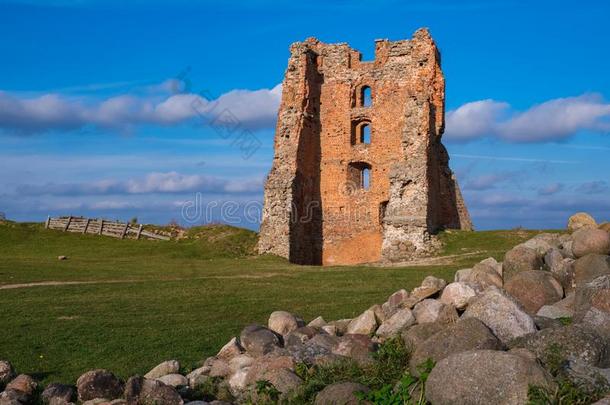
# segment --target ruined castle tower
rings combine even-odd
[[[431,249],[430,235],[443,228],[471,229],[472,225],[455,178],[448,165],[448,154],[441,141],[444,125],[444,80],[440,66],[440,54],[427,30],[419,29],[410,40],[377,40],[374,61],[361,61],[361,53],[344,44],[325,44],[313,38],[293,44],[283,84],[283,91],[275,137],[275,154],[271,171],[265,184],[264,207],[258,248],[261,253],[272,253],[288,258],[291,262],[305,264],[347,264],[382,261],[399,261],[427,253]]]

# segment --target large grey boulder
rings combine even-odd
[[[353,319],[341,319],[339,320],[331,321],[321,329],[330,334],[338,335],[340,336],[346,334],[348,326]]]
[[[409,294],[405,289],[401,289],[392,294],[384,304],[382,304],[382,308],[387,316],[391,316],[395,311],[401,308],[408,302]]]
[[[151,379],[155,379],[164,376],[164,375],[178,373],[180,369],[180,363],[176,360],[169,360],[163,362],[156,366],[143,376],[146,378]]]
[[[196,389],[199,386],[205,383],[211,370],[211,367],[207,366],[203,366],[193,370],[189,373],[186,376],[189,385],[192,389]]]
[[[524,310],[518,302],[503,291],[495,287],[489,287],[471,302],[463,315],[464,318],[474,317],[480,320],[505,344],[514,338],[528,334],[537,331],[533,320]]]
[[[478,291],[480,291],[475,285],[464,282],[455,282],[447,285],[443,291],[439,300],[441,302],[448,305],[453,305],[456,309],[461,310],[465,309],[469,301],[476,296]]]
[[[610,360],[606,341],[594,331],[580,325],[576,324],[557,328],[552,328],[546,329],[515,339],[508,344],[512,348],[518,347],[527,349],[536,355],[543,363],[548,364],[558,355],[562,358],[575,358],[580,360],[589,365],[605,367]]]
[[[369,336],[357,334],[353,335],[348,334],[341,337],[336,345],[332,349],[333,354],[350,358],[362,365],[368,365],[373,361],[372,354],[376,350],[377,346]]]
[[[606,312],[594,307],[587,310],[583,315],[581,321],[584,327],[593,330],[598,334],[606,340],[604,341],[610,342],[610,312]]]
[[[545,305],[540,308],[536,314],[538,316],[554,319],[565,318],[569,318],[573,317],[574,313],[574,309],[575,293],[572,292],[563,299],[553,304]]]
[[[561,285],[553,276],[549,271],[531,270],[529,271],[523,271],[516,274],[505,284],[506,291],[516,299],[530,315],[534,315],[542,306],[552,304],[560,301],[563,297],[563,289]]]
[[[468,282],[470,281],[470,277],[472,270],[472,268],[467,268],[463,269],[457,270],[454,276],[454,282]]]
[[[83,401],[92,400],[96,398],[104,398],[110,400],[116,399],[122,397],[124,385],[115,375],[104,369],[90,370],[79,377],[76,384],[78,395],[78,400]]]
[[[426,399],[435,405],[475,404],[485,405],[489,404],[500,405],[521,405],[527,403],[529,386],[539,386],[552,390],[554,386],[551,376],[534,361],[519,355],[500,351],[484,350],[476,350],[454,354],[440,361],[434,368],[428,378],[426,386]]]
[[[540,270],[543,264],[540,256],[535,250],[522,245],[518,245],[507,252],[505,255],[503,263],[503,277],[505,282],[509,281],[513,276],[522,271],[535,270]]]
[[[22,403],[27,404],[31,402],[38,385],[31,376],[24,374],[20,374],[8,383],[5,388],[2,398],[9,400],[17,400]]]
[[[76,394],[75,388],[73,386],[56,383],[51,383],[44,389],[41,395],[42,402],[46,404],[66,404],[70,402],[75,398]]]
[[[370,391],[369,388],[361,384],[350,382],[343,382],[329,385],[317,394],[315,401],[315,405],[355,405],[366,404],[366,402],[362,402],[356,395],[357,392],[361,392],[365,393]]]
[[[160,381],[138,376],[133,376],[126,381],[124,395],[126,400],[129,405],[154,405],[158,404],[171,405],[182,405],[184,402],[174,387],[167,385]]]
[[[276,389],[283,393],[290,392],[302,384],[302,380],[294,373],[295,365],[295,361],[291,356],[283,355],[277,356],[273,354],[269,354],[257,359],[248,369],[246,379],[246,385],[252,385],[259,381],[268,381],[272,383]]]
[[[393,315],[380,325],[376,332],[377,336],[388,338],[400,334],[401,331],[415,323],[415,318],[411,310],[407,308],[397,310]]]
[[[268,322],[268,328],[278,334],[283,336],[296,329],[306,325],[302,319],[291,313],[286,311],[274,311],[270,316]]]
[[[572,249],[574,256],[578,258],[590,254],[599,254],[606,255],[610,253],[610,233],[600,229],[581,229],[573,233],[573,240]]]
[[[425,299],[416,305],[413,309],[413,315],[415,316],[416,322],[421,324],[433,322],[450,323],[457,321],[459,318],[456,308],[450,304],[446,304],[434,299]]]
[[[349,324],[347,328],[347,334],[360,334],[369,335],[373,333],[377,328],[377,320],[374,311],[370,310],[366,310],[359,316],[353,319]]]
[[[447,325],[440,322],[434,322],[418,325],[414,325],[410,327],[403,331],[401,335],[406,347],[410,349],[412,353],[418,349],[425,341],[435,334],[440,332],[445,329]]]
[[[326,325],[327,323],[322,316],[318,316],[318,317],[314,319],[310,322],[307,325],[307,326],[319,329]]]
[[[12,365],[9,361],[0,361],[0,389],[1,389],[7,384],[15,377],[15,373],[14,369]]]
[[[418,376],[419,374],[418,366],[423,363],[429,358],[437,362],[453,354],[470,350],[482,349],[499,350],[502,348],[502,344],[482,322],[475,318],[466,318],[448,326],[439,332],[433,335],[419,345],[412,355],[409,364],[410,370],[412,374]]]
[[[318,329],[311,327],[305,326],[294,330],[284,337],[284,346],[286,347],[300,344],[304,343],[319,333]]]
[[[561,252],[557,249],[554,248],[547,252],[544,259],[546,267],[561,284],[566,294],[574,290],[575,284],[575,278],[574,259],[568,258],[564,258]]]
[[[480,285],[483,289],[491,286],[502,287],[503,283],[502,276],[498,272],[495,267],[489,264],[483,263],[477,263],[472,269],[469,275],[469,281],[476,284]]]
[[[597,254],[588,254],[574,261],[573,265],[574,271],[574,281],[577,286],[582,285],[604,275],[610,275],[610,256]]]
[[[167,374],[161,377],[157,378],[157,380],[167,385],[174,387],[187,386],[188,384],[188,379],[184,376],[180,374],[175,373],[173,374]]]
[[[593,280],[577,287],[575,293],[575,297],[574,308],[575,314],[574,318],[579,321],[590,308],[596,308],[604,312],[610,313],[610,274],[608,275],[600,276]]]
[[[443,290],[446,285],[447,284],[445,280],[432,276],[425,277],[420,286],[414,289],[406,300],[406,301],[402,303],[402,307],[408,308],[412,308],[418,303],[423,300],[434,296],[438,293]]]
[[[610,368],[603,369],[589,365],[584,362],[577,359],[568,359],[562,366],[561,373],[582,390],[583,390],[591,394],[602,392],[610,392]]]
[[[221,348],[216,356],[218,358],[228,360],[238,355],[242,354],[244,350],[238,341],[237,337],[233,337],[230,341]]]
[[[527,247],[536,251],[539,257],[544,257],[548,251],[554,248],[558,248],[561,244],[559,238],[559,234],[549,233],[542,233],[535,236],[522,244],[523,246]]]
[[[282,345],[279,336],[275,332],[263,326],[254,324],[246,327],[241,331],[239,344],[251,355],[254,356],[260,356],[269,353]]]

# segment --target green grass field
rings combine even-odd
[[[533,231],[450,232],[440,235],[445,242],[443,255],[460,255],[444,265],[394,268],[363,266],[337,267],[314,267],[293,265],[277,257],[252,255],[257,236],[253,232],[220,226],[200,228],[190,231],[190,239],[171,242],[119,240],[91,235],[68,234],[44,229],[40,224],[0,223],[0,359],[10,360],[19,372],[31,374],[46,383],[55,381],[73,383],[80,374],[92,368],[107,368],[123,378],[146,371],[163,360],[176,358],[188,369],[217,350],[248,323],[256,322],[265,323],[270,312],[280,309],[296,312],[308,320],[320,315],[329,320],[355,316],[374,303],[381,303],[394,291],[401,288],[412,289],[429,273],[452,281],[456,269],[467,267],[488,256],[500,259],[507,249],[537,233]],[[65,284],[11,288],[5,286],[42,282],[60,282]],[[58,255],[66,255],[70,260],[58,261]]]

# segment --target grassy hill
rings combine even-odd
[[[501,259],[506,250],[518,243],[533,236],[537,231],[448,232],[441,235],[445,243],[440,264],[408,267],[384,267],[362,266],[328,267],[297,266],[275,256],[254,256],[255,232],[224,226],[209,226],[190,229],[185,238],[175,241],[120,240],[92,235],[73,234],[47,230],[39,224],[0,222],[0,322],[4,328],[0,338],[0,359],[10,360],[19,371],[33,375],[45,382],[72,382],[83,372],[93,368],[107,368],[123,377],[146,371],[163,360],[177,358],[188,368],[212,354],[247,324],[254,321],[265,323],[270,312],[280,309],[296,312],[308,320],[320,315],[329,320],[355,316],[373,304],[382,302],[398,288],[413,289],[428,274],[451,280],[456,269],[469,266],[488,256]],[[59,261],[58,255],[68,256],[69,260]]]

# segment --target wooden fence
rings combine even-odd
[[[108,236],[123,239],[127,238],[138,239],[143,237],[152,239],[165,240],[169,240],[170,237],[145,230],[141,224],[134,224],[111,221],[100,219],[92,219],[81,217],[68,216],[55,218],[48,217],[45,224],[45,228],[59,230],[66,232],[72,232],[86,234],[95,234]]]

